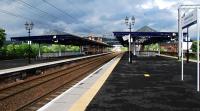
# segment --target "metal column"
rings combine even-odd
[[[182,30],[181,25],[181,9],[179,7],[178,12],[178,30],[179,34],[177,35],[179,35],[178,42],[178,58],[180,61],[181,57],[181,34],[182,36],[181,28]]]
[[[60,53],[62,53],[61,50],[61,45],[59,43],[59,56],[63,55]]]
[[[187,44],[187,63],[189,63],[189,42],[188,44],[189,40],[188,42],[189,36],[189,27],[187,27],[187,42],[186,40]]]
[[[41,54],[40,43],[39,44],[39,48],[38,57],[41,58]]]
[[[196,11],[197,9],[197,90],[199,93],[199,40],[200,36],[199,38],[200,34],[200,23],[199,25],[200,21],[200,20],[199,16],[200,18],[199,14],[199,10],[197,7]]]

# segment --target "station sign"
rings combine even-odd
[[[125,41],[128,40],[128,42],[133,42],[133,41],[132,37],[130,41],[130,34],[128,35],[126,35],[121,38]]]
[[[131,35],[126,35],[122,37],[124,41],[129,40],[130,36]]]
[[[184,14],[182,17],[182,29],[186,28],[197,23],[197,10],[193,10],[193,11],[187,14]]]

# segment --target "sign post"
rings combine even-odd
[[[199,41],[200,31],[200,27],[198,26],[200,26],[199,22],[200,24],[199,17],[200,17],[199,14],[199,10],[197,7],[196,12],[197,10],[197,90],[199,93]]]
[[[200,21],[199,10],[200,6],[196,5],[192,6],[193,5],[182,5],[178,10],[178,16],[179,20],[178,18],[179,36],[179,44],[180,42],[180,37],[181,39],[181,66],[182,64],[181,71],[181,80],[185,79],[183,78],[184,74],[183,76],[184,71],[183,67],[184,63],[183,58],[183,34],[182,30],[191,26],[195,24],[197,24],[197,89],[198,93],[200,89],[199,86],[199,78],[200,80],[199,75],[199,47],[200,31]],[[186,14],[184,13],[182,17],[181,16],[181,9],[194,9],[194,10]],[[180,51],[180,45],[179,47],[179,53]]]
[[[183,52],[183,34],[182,27],[180,31],[181,33],[180,37],[181,39],[181,69],[182,67],[181,72],[181,79],[183,82],[184,78],[184,64],[183,55],[184,57]]]

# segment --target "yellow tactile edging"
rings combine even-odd
[[[120,54],[116,59],[112,65],[108,68],[107,69],[102,75],[91,87],[91,88],[84,93],[72,106],[69,110],[70,111],[84,111],[90,102],[102,86],[113,70],[120,60],[123,54]]]

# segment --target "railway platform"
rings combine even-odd
[[[171,58],[167,56],[156,56],[148,57],[144,56],[140,57],[135,57],[132,64],[128,63],[128,56],[129,55],[125,54],[121,57],[115,58],[110,62],[103,66],[68,90],[64,93],[38,110],[39,111],[52,111],[56,110],[63,111],[124,111],[185,111],[200,111],[200,94],[196,91],[195,87],[196,79],[196,66],[196,62],[185,63],[185,77],[184,81],[181,81],[181,67],[180,63],[177,59]]]
[[[38,59],[34,58],[31,58],[31,64],[28,64],[28,59],[17,59],[5,60],[1,60],[0,63],[0,70],[8,69],[17,67],[21,67],[29,65],[38,64],[47,62],[51,62],[60,60],[73,58],[78,57],[84,56],[82,55],[73,55],[71,56],[65,56],[59,57],[43,58],[36,58]]]
[[[181,81],[181,62],[174,58],[167,56],[144,56],[134,57],[132,64],[128,63],[128,53],[123,53],[125,54],[120,54],[105,64],[89,74],[80,81],[78,81],[68,88],[64,89],[54,98],[50,100],[46,103],[41,101],[31,107],[27,108],[31,111],[33,110],[42,111],[134,111],[132,110],[141,111],[200,111],[200,93],[196,91],[196,62],[184,63],[185,68],[184,71],[184,81]],[[46,99],[51,99],[48,97],[48,95]]]
[[[167,57],[140,57],[134,58],[132,65],[128,63],[128,55],[124,55],[109,77],[93,99],[87,107],[85,111],[200,111],[200,94],[196,90],[196,63],[192,62],[184,65],[185,67],[184,71],[185,71],[184,81],[181,81],[181,66],[179,62],[175,59]]]
[[[58,96],[54,99],[39,109],[37,110],[40,111],[80,111],[85,110],[85,109],[89,103],[96,94],[108,77],[121,58],[122,57],[122,53],[107,63],[102,66],[79,82],[69,89],[65,91],[65,92]]]
[[[69,97],[67,100],[72,103],[74,96],[77,97],[76,94],[85,94],[85,91],[87,91],[88,87],[93,86],[93,82],[97,79],[101,78],[99,84],[102,84],[103,79],[107,80],[103,77],[107,76],[100,77],[99,73],[112,71],[112,68],[114,68],[113,63],[118,64],[114,61],[118,60],[119,62],[119,58],[115,58],[121,53],[115,53],[109,52],[105,53],[87,56],[57,61],[45,63],[31,65],[24,67],[8,69],[4,70],[0,70],[0,76],[5,77],[4,81],[9,80],[11,81],[8,84],[3,84],[0,88],[0,111],[6,111],[4,110],[12,111],[17,110],[22,111],[26,110],[31,111],[35,111],[42,107],[49,102],[54,99],[61,94],[68,92],[73,93],[67,96]],[[20,75],[29,74],[29,70],[42,70],[41,73],[35,73],[34,76],[27,77],[23,79],[15,81],[10,80],[17,78],[19,74]],[[83,82],[86,78],[90,79],[90,82]],[[55,107],[65,110],[66,108],[66,104],[64,108],[60,107]],[[82,82],[76,86],[73,85],[80,81]],[[90,99],[87,101],[89,105],[89,103]],[[94,90],[93,92],[97,91],[99,90]],[[87,75],[92,74],[89,76]],[[53,109],[56,110],[58,109]]]

